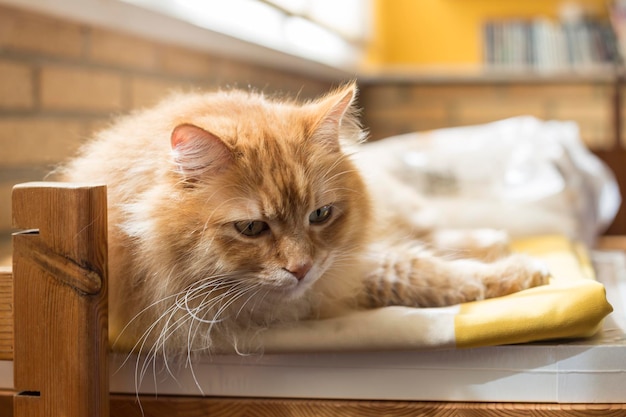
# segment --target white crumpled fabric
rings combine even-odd
[[[613,174],[603,162],[589,151],[581,141],[577,124],[570,121],[543,121],[527,115],[475,126],[449,128],[401,135],[366,144],[360,147],[357,158],[360,166],[367,167],[368,175],[375,176],[377,172],[389,174],[423,198],[426,211],[431,210],[430,218],[434,227],[457,228],[495,228],[507,230],[514,238],[541,234],[558,233],[593,246],[596,238],[612,223],[621,203],[620,191]]]

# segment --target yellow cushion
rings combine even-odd
[[[514,251],[527,253],[546,262],[551,272],[551,279],[548,285],[530,289],[507,296],[498,298],[463,304],[455,319],[455,337],[457,347],[471,347],[502,344],[508,344],[550,339],[588,337],[594,334],[602,324],[602,319],[612,311],[611,305],[607,302],[604,286],[596,281],[588,254],[582,245],[576,244],[561,236],[543,236],[517,240],[513,244]]]

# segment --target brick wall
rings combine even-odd
[[[582,79],[575,82],[561,82],[557,80],[551,83],[543,81],[501,82],[488,83],[484,82],[466,83],[459,82],[447,83],[419,83],[378,82],[363,89],[361,99],[364,110],[364,123],[370,130],[372,139],[376,139],[407,132],[484,123],[513,116],[530,115],[543,119],[574,120],[580,127],[582,139],[591,149],[604,150],[614,147],[616,136],[614,122],[614,82],[610,80],[586,81]]]
[[[111,117],[155,102],[170,90],[185,90],[229,85],[252,86],[267,92],[280,91],[298,93],[300,97],[315,96],[328,89],[330,82],[274,69],[257,66],[170,45],[113,32],[108,30],[7,7],[0,5],[0,235],[6,239],[10,225],[10,190],[15,183],[41,179],[55,164],[73,154],[82,141],[96,128],[104,126]]]

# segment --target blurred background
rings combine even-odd
[[[359,101],[372,140],[407,132],[483,123],[520,115],[577,122],[583,142],[613,169],[624,193],[626,169],[623,98],[625,92],[621,49],[626,45],[626,6],[619,1],[591,0],[232,0],[219,2],[198,0],[0,0],[0,235],[7,243],[11,232],[10,189],[16,183],[41,179],[59,162],[71,155],[93,130],[104,127],[112,117],[155,103],[172,89],[192,90],[234,86],[310,98],[346,80],[357,79],[361,90]],[[626,234],[626,216],[620,211],[608,234]]]

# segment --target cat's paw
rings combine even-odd
[[[506,295],[530,288],[548,284],[550,276],[550,274],[546,264],[539,260],[523,254],[514,254],[493,264],[495,274],[485,281],[486,287],[486,297],[488,298]]]
[[[528,286],[525,288],[529,288],[548,284],[550,277],[550,272],[547,265],[543,262],[535,258],[527,257],[528,260],[527,271],[529,277],[528,282]]]

